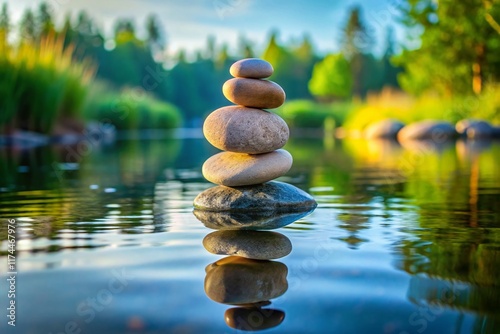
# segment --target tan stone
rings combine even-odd
[[[272,65],[268,62],[264,60],[256,58],[246,58],[248,59],[243,59],[236,62],[230,67],[230,74],[235,77],[248,78],[257,78],[255,79],[267,78],[273,74],[273,69]]]
[[[380,121],[370,124],[364,132],[365,138],[369,139],[384,138],[392,139],[396,139],[398,133],[405,125],[401,122],[396,120],[390,119],[385,119]]]
[[[251,259],[264,260],[277,259],[288,255],[292,249],[292,245],[289,239],[282,234],[276,232],[266,231],[249,231],[227,230],[213,232],[207,235],[203,240],[203,244],[206,250],[214,254],[223,255],[235,255]]]
[[[209,181],[214,183],[231,187],[259,184],[272,180],[283,175],[288,172],[292,165],[293,160],[291,155],[286,151],[282,149],[268,153],[252,155],[242,153],[222,152],[211,157],[203,164],[202,171],[204,177]]]
[[[244,107],[240,106],[230,106],[220,108],[211,113],[204,122],[203,131],[206,138],[212,145],[222,150],[242,153],[257,154],[271,152],[284,146],[289,138],[289,128],[283,119],[277,115],[264,110]]]
[[[223,94],[227,99],[236,104],[249,107],[269,109],[281,106],[285,100],[285,93],[279,85],[271,81],[258,79],[234,78],[225,82],[223,86]]]

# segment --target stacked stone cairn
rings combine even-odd
[[[280,116],[265,110],[280,107],[285,102],[285,92],[278,84],[264,79],[272,75],[273,69],[269,63],[260,59],[242,59],[231,66],[230,73],[234,78],[227,81],[223,87],[224,96],[236,105],[219,108],[208,116],[203,127],[204,135],[211,144],[224,151],[209,158],[201,168],[206,179],[219,185],[206,190],[197,196],[194,202],[196,217],[208,227],[218,230],[207,235],[203,241],[204,248],[211,253],[228,256],[206,266],[205,292],[213,301],[236,306],[225,311],[225,322],[232,328],[247,330],[260,330],[278,326],[283,320],[285,315],[281,310],[263,307],[270,305],[270,300],[278,297],[285,293],[288,287],[287,276],[288,270],[286,265],[274,260],[288,255],[292,249],[292,244],[286,236],[276,232],[268,231],[290,224],[311,212],[318,205],[309,194],[289,184],[272,180],[286,174],[292,166],[292,155],[282,148],[289,138],[289,128]]]
[[[277,115],[264,109],[272,109],[281,106],[285,100],[285,93],[279,85],[267,79],[273,72],[272,65],[261,59],[249,58],[238,61],[231,66],[230,73],[234,77],[223,84],[223,95],[236,105],[222,107],[211,113],[204,122],[203,131],[206,138],[213,146],[224,151],[209,158],[202,167],[203,176],[209,181],[222,186],[213,188],[199,195],[194,201],[195,209],[213,211],[260,210],[303,211],[313,209],[317,205],[310,195],[288,184],[280,182],[267,182],[286,174],[292,166],[293,159],[289,152],[282,148],[289,139],[289,128],[283,119]]]

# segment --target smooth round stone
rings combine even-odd
[[[485,121],[469,119],[465,119],[458,122],[455,127],[459,135],[469,138],[491,138],[494,134],[494,127],[489,123]]]
[[[402,141],[407,140],[430,140],[436,143],[442,143],[457,136],[456,130],[452,124],[442,121],[427,120],[415,123],[406,126],[398,132],[398,140]]]
[[[289,138],[289,129],[285,121],[277,115],[264,110],[238,106],[226,106],[218,109],[211,113],[204,122],[203,131],[206,138],[212,145],[222,150],[241,153],[258,154],[271,152],[284,146]]]
[[[370,124],[367,128],[364,133],[366,138],[370,139],[381,138],[396,138],[399,131],[404,127],[404,123],[399,121],[390,119],[386,119],[381,121]]]
[[[205,227],[217,230],[271,230],[283,227],[289,225],[313,212],[316,205],[315,201],[311,209],[301,212],[289,212],[285,213],[277,211],[273,211],[265,210],[261,212],[256,211],[242,212],[220,211],[221,212],[208,211],[195,209],[193,212],[196,218],[203,223]]]
[[[281,310],[261,308],[248,308],[237,307],[233,308],[226,309],[224,316],[226,324],[230,327],[234,329],[248,331],[259,331],[275,327],[282,323],[285,317],[285,313]]]
[[[292,245],[289,239],[285,236],[279,233],[267,231],[247,231],[227,230],[213,232],[207,235],[203,240],[203,244],[206,250],[211,253],[221,255],[234,255],[252,259],[263,260],[277,259],[288,255],[292,249]]]
[[[245,58],[247,59],[242,59],[234,63],[229,69],[230,73],[233,77],[248,78],[253,78],[257,79],[266,78],[272,75],[274,71],[272,65],[268,62],[264,60],[257,58]]]
[[[287,173],[291,167],[293,162],[292,156],[286,150],[280,149],[273,152],[255,155],[251,155],[242,153],[226,152],[219,153],[211,157],[203,164],[202,169],[203,176],[209,181],[221,185],[232,187],[259,184],[275,179]]]
[[[288,283],[286,278],[288,273],[288,268],[282,263],[274,261],[265,261],[248,259],[236,256],[230,256],[211,264],[206,267],[206,275],[204,285],[205,291],[208,297],[213,300],[220,303],[237,305],[244,304],[256,303],[269,300],[280,296],[285,293],[288,288]]]
[[[198,211],[230,212],[235,213],[240,212],[248,215],[251,220],[253,215],[256,220],[267,220],[273,217],[276,213],[305,212],[312,210],[318,205],[313,197],[295,186],[283,182],[271,181],[260,185],[236,187],[217,186],[208,189],[199,194],[194,201],[194,207]],[[241,224],[236,221],[235,225],[244,225],[249,222],[242,216]]]
[[[242,78],[234,78],[225,82],[223,86],[223,94],[228,100],[236,104],[256,108],[262,108],[267,109],[276,108],[282,105],[285,100],[285,92],[279,85],[271,81],[266,80]]]

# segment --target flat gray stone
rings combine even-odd
[[[285,213],[277,211],[268,211],[270,210],[259,212],[257,211],[241,212],[221,211],[219,212],[200,210],[195,209],[193,213],[207,228],[218,230],[270,230],[280,228],[288,225],[310,214],[315,208],[309,209],[311,210],[300,212],[291,212]]]
[[[442,143],[450,139],[457,137],[457,133],[454,126],[448,122],[440,121],[428,120],[415,123],[406,126],[398,132],[398,141],[413,140],[430,140],[436,143]]]
[[[205,270],[206,274],[204,285],[205,291],[209,298],[219,303],[239,305],[256,303],[269,300],[280,296],[285,293],[288,288],[287,276],[288,272],[287,266],[282,263],[274,261],[265,261],[248,259],[236,256],[230,256],[216,262],[207,266]]]
[[[262,213],[266,211],[293,212],[304,212],[312,210],[318,205],[313,197],[295,186],[283,182],[273,181],[257,185],[236,187],[217,186],[210,188],[201,193],[195,198],[194,203],[195,209],[203,211],[214,211],[219,212],[223,211],[242,212],[258,212]]]
[[[370,139],[379,138],[387,138],[396,139],[398,132],[406,125],[399,121],[391,119],[387,119],[381,121],[370,124],[367,128],[364,133],[366,138]]]
[[[285,236],[279,233],[267,231],[247,231],[227,230],[213,232],[207,235],[203,240],[203,244],[206,250],[213,254],[224,255],[235,255],[251,259],[266,260],[281,258],[289,254],[292,249],[292,245],[289,239]]]

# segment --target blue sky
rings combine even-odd
[[[161,20],[167,35],[169,53],[174,53],[182,47],[190,51],[201,48],[205,45],[207,35],[211,34],[216,36],[218,43],[225,42],[234,46],[238,35],[244,35],[254,43],[257,50],[262,50],[272,29],[280,30],[280,40],[284,42],[294,38],[300,38],[305,33],[310,35],[317,50],[321,53],[338,50],[341,29],[347,18],[347,9],[357,4],[362,7],[365,21],[371,28],[377,41],[376,47],[379,52],[383,49],[386,26],[390,25],[395,28],[397,41],[405,41],[404,31],[398,24],[398,15],[396,7],[401,0],[358,1],[350,0],[330,1],[322,0],[316,1],[254,0],[52,0],[46,0],[52,6],[60,20],[68,10],[74,13],[82,8],[90,13],[107,33],[111,31],[114,20],[118,17],[134,18],[138,26],[142,25],[146,16],[150,13],[156,14]],[[39,0],[7,0],[11,13],[15,19],[19,18],[26,7],[38,7]]]

